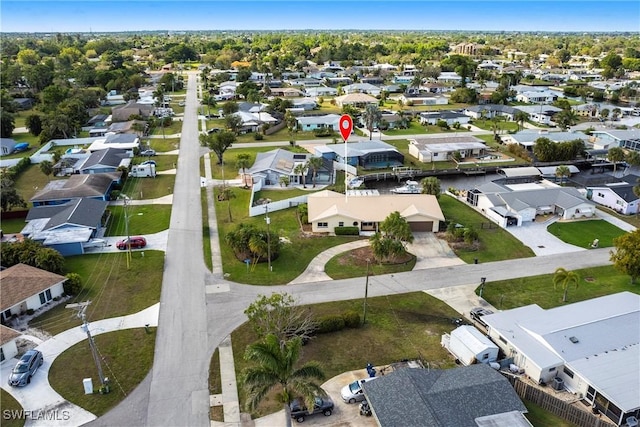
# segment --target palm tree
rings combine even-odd
[[[301,177],[301,181],[303,185],[303,188],[306,188],[306,179],[307,165],[302,163],[297,163],[293,170],[295,174]]]
[[[423,194],[435,195],[438,199],[441,192],[441,187],[439,179],[435,177],[426,177],[421,180],[422,191],[422,195]]]
[[[248,368],[243,372],[242,379],[243,386],[247,394],[247,406],[253,411],[271,390],[277,390],[277,398],[283,405],[285,410],[287,426],[291,426],[290,404],[294,398],[299,396],[303,398],[308,408],[313,407],[314,397],[319,395],[324,396],[325,392],[316,381],[323,380],[325,375],[319,364],[315,362],[308,362],[299,367],[295,368],[299,359],[302,346],[302,338],[296,337],[281,343],[275,335],[269,333],[263,341],[252,344],[247,347],[244,356],[246,360],[257,364]]]
[[[561,165],[556,168],[555,176],[560,178],[561,184],[562,185],[565,177],[569,177],[571,174],[569,167],[565,165]]]
[[[608,150],[607,157],[609,161],[613,163],[614,167],[613,173],[615,177],[615,175],[617,170],[617,163],[622,161],[625,160],[625,153],[623,149],[619,147],[613,147]]]
[[[616,107],[612,111],[612,120],[615,121],[616,121],[618,117],[619,117],[621,113],[621,109]]]
[[[312,171],[312,178],[313,186],[315,189],[316,185],[316,180],[318,171],[323,165],[323,161],[321,157],[312,157],[308,160],[307,165]]]
[[[237,155],[236,161],[237,167],[242,169],[242,180],[245,187],[246,188],[247,186],[245,180],[245,175],[246,167],[247,169],[250,165],[250,155],[247,153],[241,153]]]
[[[580,278],[576,272],[570,271],[563,268],[559,268],[555,271],[553,279],[554,289],[559,285],[563,287],[563,302],[567,302],[567,295],[568,289],[571,284],[574,284],[576,288],[578,287]]]
[[[380,122],[382,118],[382,114],[377,105],[373,104],[367,104],[362,114],[362,119],[364,123],[365,127],[369,132],[370,141],[372,138],[372,133],[375,126]]]
[[[519,124],[519,130],[522,130],[524,127],[524,122],[528,120],[529,118],[529,114],[523,111],[519,110],[515,113],[514,117],[515,121]]]

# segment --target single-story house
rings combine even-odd
[[[402,217],[406,219],[413,231],[420,231],[437,232],[444,217],[436,197],[432,195],[418,194],[407,194],[375,195],[351,197],[328,190],[324,190],[309,195],[307,200],[308,206],[308,220],[312,225],[312,232],[321,232],[334,233],[335,227],[352,226],[359,227],[361,232],[375,232],[379,230],[379,225],[393,212],[399,212]]]
[[[0,310],[3,322],[6,321],[14,315],[20,315],[25,313],[29,310],[37,310],[55,298],[64,295],[63,283],[68,279],[66,277],[24,264],[18,264],[1,271],[0,272],[0,288],[2,295],[2,299],[0,303]]]
[[[315,87],[305,87],[305,96],[309,97],[332,96],[336,96],[339,91],[335,88],[323,86],[317,86]]]
[[[592,132],[593,144],[593,149],[609,149],[615,147],[619,147],[630,150],[640,152],[640,129],[632,128],[633,129],[621,130],[597,130]]]
[[[235,116],[240,117],[241,121],[241,125],[240,132],[246,133],[247,132],[257,132],[261,125],[266,123],[273,124],[277,123],[278,120],[266,112],[260,111],[254,112],[238,111],[232,114]]]
[[[113,148],[108,148],[101,150],[95,151],[89,155],[78,169],[81,174],[89,174],[111,172],[115,172],[120,166],[128,168],[131,163],[132,152],[123,149]]]
[[[497,116],[502,116],[507,118],[507,120],[513,121],[516,114],[518,110],[516,108],[504,105],[496,104],[487,104],[485,105],[471,106],[464,109],[463,113],[475,119],[479,119],[483,117],[487,119],[490,119]]]
[[[415,76],[411,75],[397,75],[393,77],[392,81],[394,84],[401,85],[407,85],[412,83]]]
[[[344,85],[348,85],[353,83],[353,80],[349,77],[324,77],[324,80],[327,85],[332,86]]]
[[[527,410],[508,380],[495,370],[484,364],[475,365],[444,370],[436,369],[400,369],[363,384],[364,394],[380,427],[460,427],[493,426],[530,427],[531,425],[523,415]]]
[[[64,256],[79,255],[84,253],[84,246],[91,238],[95,237],[98,229],[102,228],[108,201],[86,198],[75,199],[63,204],[32,207],[26,218],[27,225],[20,231],[23,235],[33,240],[41,242],[46,247],[57,250]]]
[[[386,92],[389,93],[399,93],[403,91],[403,89],[400,85],[396,84],[389,84],[391,85],[386,85],[381,87],[381,90]]]
[[[136,102],[134,99],[125,104],[116,106],[112,108],[112,122],[124,121],[129,121],[131,116],[142,116],[143,118],[147,118],[151,116],[155,108],[153,104],[145,104]]]
[[[403,119],[399,114],[395,114],[381,113],[381,123],[377,123],[377,126],[382,130],[394,129],[398,127],[398,125]]]
[[[397,99],[403,102],[404,105],[415,105],[413,106],[422,105],[447,105],[449,100],[447,97],[439,94],[422,94],[415,96],[408,96],[407,94],[403,94]]]
[[[140,138],[135,134],[125,133],[123,134],[108,134],[102,137],[96,139],[88,146],[88,151],[91,152],[102,150],[109,148],[114,148],[126,150],[132,152],[135,148],[139,148],[140,144]]]
[[[510,226],[520,226],[525,222],[534,221],[537,215],[545,215],[549,214],[556,215],[565,220],[577,218],[590,218],[596,215],[595,203],[588,200],[576,189],[572,187],[542,187],[535,184],[517,184],[513,186],[501,185],[494,182],[490,182],[468,192],[467,197],[467,202],[474,206],[489,218],[503,228]],[[524,185],[524,189],[517,188],[520,185]]]
[[[597,186],[587,187],[587,198],[598,204],[608,207],[621,214],[626,215],[638,214],[640,207],[640,198],[636,196],[633,190],[635,186],[640,185],[640,177],[635,175],[626,175],[618,182]]]
[[[30,98],[26,98],[22,97],[23,98],[14,98],[13,101],[16,105],[18,110],[27,110],[31,109],[34,105],[35,103],[34,99]]]
[[[533,381],[549,384],[559,378],[562,387],[582,398],[584,402],[611,420],[617,425],[623,425],[630,416],[640,417],[640,342],[640,295],[627,291],[543,310],[537,303],[484,316],[489,336],[513,362]]]
[[[0,155],[7,155],[11,154],[14,150],[17,143],[14,139],[8,138],[0,138]]]
[[[352,166],[359,166],[366,169],[371,169],[398,166],[402,166],[404,159],[404,155],[398,151],[395,147],[379,140],[373,140],[353,143],[341,144],[333,144],[322,146],[317,146],[316,151],[324,158],[341,163],[345,163],[345,149],[346,151],[346,163]]]
[[[378,100],[374,97],[366,94],[358,93],[354,93],[352,94],[348,94],[336,97],[335,100],[336,105],[341,108],[347,105],[351,105],[358,108],[363,108],[367,105],[371,104],[378,105]]]
[[[429,138],[413,139],[409,139],[409,154],[424,163],[452,160],[454,153],[459,153],[462,159],[483,156],[488,148],[483,141],[476,137],[471,135],[464,136],[452,136]]]
[[[285,176],[289,179],[289,183],[295,185],[303,185],[303,174],[305,183],[311,183],[311,170],[306,166],[309,158],[313,156],[309,153],[294,153],[287,150],[279,149],[269,151],[257,154],[255,162],[246,172],[252,176],[254,182],[262,181],[262,185],[273,186],[279,186],[281,177]],[[302,166],[305,169],[301,175],[297,169]],[[318,176],[321,176],[319,171]]]
[[[77,198],[89,198],[107,201],[110,199],[110,194],[115,185],[120,184],[122,173],[118,171],[116,172],[89,174],[81,174],[73,175],[66,179],[62,179],[50,181],[44,188],[36,193],[30,200],[34,206],[53,205],[63,204]]]
[[[319,87],[323,84],[321,79],[311,78],[296,78],[298,79],[290,80],[290,84],[296,86],[300,86],[305,88],[305,90],[308,90],[308,88]],[[337,90],[336,88],[336,92],[337,94]]]
[[[374,85],[369,83],[356,83],[348,85],[342,87],[343,93],[347,94],[356,93],[363,93],[368,94],[374,96],[379,96],[381,91],[380,87]]]
[[[530,151],[532,151],[536,141],[540,138],[546,138],[556,143],[567,142],[577,140],[581,140],[586,144],[589,140],[589,136],[581,132],[554,132],[526,129],[513,134],[503,135],[501,139],[506,144],[518,144]]]
[[[468,124],[470,117],[457,111],[443,110],[441,111],[425,112],[419,113],[419,120],[421,124],[426,125],[435,125],[441,120],[445,122],[450,126],[454,125],[455,123],[459,123],[462,125]]]
[[[317,108],[318,106],[317,102],[308,98],[303,98],[301,99],[296,99],[292,100],[293,104],[293,108],[300,108],[304,110],[305,111],[311,111]]]
[[[303,93],[298,89],[290,87],[287,87],[283,88],[272,88],[270,92],[271,96],[282,97],[299,97],[303,95]]]
[[[18,354],[16,339],[22,334],[17,331],[6,326],[0,324],[0,364],[6,360],[10,360]]]
[[[462,77],[455,72],[441,72],[437,79],[440,82],[445,82],[454,83],[458,84],[462,82]]]
[[[557,94],[551,91],[546,90],[544,91],[529,91],[518,93],[516,96],[516,101],[521,102],[533,104],[548,104],[553,102],[559,98]]]
[[[380,85],[384,83],[384,78],[380,76],[365,76],[367,77],[362,77],[359,81],[364,84]]]
[[[144,133],[148,128],[147,122],[139,120],[131,120],[131,121],[111,123],[107,128],[106,133],[110,134],[133,133],[137,133],[140,131],[135,130],[134,127],[137,124],[142,126],[144,130],[142,132]]]
[[[555,124],[552,120],[554,115],[562,110],[560,108],[550,105],[520,105],[522,106],[513,107],[517,110],[524,112],[528,114],[528,119],[533,122],[550,126]]]
[[[314,116],[304,116],[296,118],[298,128],[303,131],[312,131],[316,129],[321,129],[330,128],[337,132],[339,129],[339,125],[340,115],[334,114],[326,114],[328,115]]]

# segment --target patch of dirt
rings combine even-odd
[[[596,281],[597,280],[593,277],[586,277],[583,279],[587,282],[592,283]]]

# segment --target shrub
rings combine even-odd
[[[257,132],[253,134],[254,141],[255,140],[263,140],[264,136],[260,133]]]
[[[302,204],[298,206],[298,213],[302,224],[307,224],[308,222],[308,205],[306,204]]]
[[[336,235],[359,235],[359,227],[348,226],[348,227],[342,226],[344,227],[336,227],[335,226],[334,231]]]
[[[26,314],[28,315],[32,315],[34,314],[34,310],[32,309],[27,309]]]
[[[320,334],[339,331],[345,328],[345,322],[344,318],[340,315],[329,315],[318,318],[317,325],[316,333]]]
[[[81,277],[78,273],[69,273],[66,275],[67,279],[63,285],[64,290],[65,294],[70,295],[78,295],[81,291],[83,287]]]
[[[345,326],[345,327],[352,328],[357,328],[361,326],[361,321],[360,314],[357,312],[353,310],[349,310],[342,313],[342,316],[344,320]]]

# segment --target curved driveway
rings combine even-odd
[[[209,426],[209,395],[207,385],[210,359],[213,352],[228,335],[245,320],[244,309],[260,293],[286,291],[305,304],[360,298],[364,297],[364,278],[264,287],[242,285],[225,281],[220,274],[219,243],[216,237],[211,241],[214,257],[214,275],[203,264],[199,161],[202,151],[198,142],[196,85],[196,74],[189,74],[183,127],[165,265],[154,366],[147,378],[120,404],[106,415],[95,421],[90,425],[117,426]],[[378,296],[477,283],[483,276],[490,281],[551,273],[559,266],[574,269],[609,264],[609,249],[593,250],[482,264],[469,264],[418,270],[400,274],[371,277],[369,281],[369,296]],[[215,212],[209,208],[209,221],[215,225]]]

